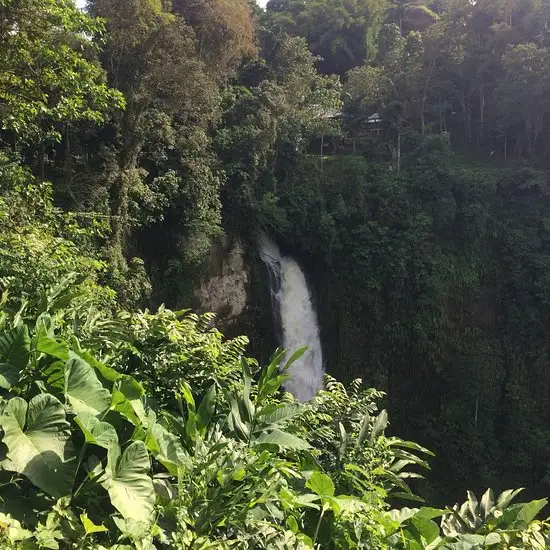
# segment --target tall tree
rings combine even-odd
[[[284,4],[267,4],[268,14],[271,25],[278,26],[289,34],[302,36],[307,39],[312,52],[322,58],[319,65],[321,72],[328,74],[336,74],[343,75],[353,67],[359,65],[367,59],[373,58],[376,52],[376,41],[386,8],[385,0],[309,0],[305,2],[298,0],[291,0]]]
[[[119,275],[123,276],[130,232],[140,226],[146,226],[163,220],[169,209],[180,209],[176,219],[186,235],[193,231],[215,232],[219,222],[218,192],[220,177],[215,172],[209,146],[208,128],[218,117],[219,95],[217,85],[198,55],[193,31],[182,18],[167,11],[155,0],[95,0],[90,3],[91,12],[105,18],[108,31],[103,58],[111,83],[122,90],[126,98],[127,108],[116,124],[117,137],[107,158],[111,160],[108,172],[111,182],[113,226],[113,261],[119,268]]]
[[[268,69],[259,71],[260,78],[256,85],[250,87],[236,86],[228,89],[225,95],[225,108],[222,125],[217,136],[218,151],[226,167],[229,182],[224,191],[225,206],[230,224],[240,226],[257,223],[258,219],[267,224],[266,211],[276,216],[277,182],[285,179],[285,175],[304,152],[312,139],[319,138],[335,124],[330,117],[340,110],[340,87],[337,78],[320,75],[315,68],[315,58],[308,49],[306,41],[302,38],[286,38],[278,45],[268,63]]]
[[[173,11],[182,16],[185,20],[195,31],[198,43],[198,50],[201,58],[205,63],[211,73],[220,81],[224,81],[231,76],[244,58],[254,55],[256,51],[254,43],[253,28],[250,6],[248,0],[173,0]]]
[[[515,148],[517,154],[525,153],[532,155],[535,151],[536,145],[544,124],[545,118],[550,112],[549,94],[550,90],[549,52],[533,43],[518,45],[512,48],[503,56],[504,76],[497,91],[499,99],[498,110],[500,124],[506,136],[515,136]]]
[[[105,112],[112,107],[121,107],[123,103],[121,95],[107,86],[105,74],[97,59],[97,45],[88,39],[90,35],[100,35],[104,30],[101,22],[83,13],[69,0],[1,0],[0,5],[0,123],[4,132],[9,132],[15,141],[37,142],[56,141],[61,138],[62,123],[83,120],[103,122]]]
[[[411,30],[423,30],[436,21],[438,16],[428,7],[424,1],[420,0],[390,0],[390,6],[388,9],[387,14],[389,21],[394,22],[398,25],[401,34],[405,34]]]

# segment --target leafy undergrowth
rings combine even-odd
[[[85,229],[53,207],[47,186],[40,186],[15,163],[0,173],[18,184],[4,187],[0,204],[0,414],[0,549],[142,550],[228,548],[270,549],[327,548],[403,549],[546,548],[550,542],[548,523],[536,519],[547,500],[513,504],[519,492],[510,490],[496,497],[489,490],[478,502],[472,493],[464,505],[443,509],[427,508],[406,483],[427,468],[431,452],[412,442],[384,435],[389,416],[378,407],[382,394],[355,381],[348,387],[327,376],[325,387],[310,403],[298,404],[282,389],[288,366],[300,358],[300,350],[287,362],[281,349],[264,368],[245,356],[246,337],[227,341],[212,325],[212,315],[197,316],[187,311],[127,312],[117,307],[114,294],[102,281],[106,266],[93,253],[93,241],[102,239],[102,228],[91,221]]]
[[[548,524],[535,519],[547,501],[512,504],[519,491],[508,491],[496,498],[489,490],[478,502],[472,493],[464,505],[442,510],[427,507],[391,509],[388,501],[420,500],[407,488],[407,478],[418,477],[430,453],[417,444],[383,435],[388,422],[386,411],[378,411],[379,392],[363,388],[359,379],[348,388],[328,377],[325,390],[308,404],[299,404],[281,390],[287,366],[300,357],[300,351],[285,364],[281,350],[263,370],[243,355],[246,339],[225,342],[220,333],[210,327],[212,318],[161,310],[157,313],[121,313],[110,319],[91,308],[82,318],[82,307],[70,314],[70,299],[63,311],[46,307],[30,318],[4,311],[1,318],[0,359],[2,454],[0,480],[2,548],[100,549],[225,548],[545,548],[549,542]]]

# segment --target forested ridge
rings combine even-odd
[[[523,548],[542,550],[550,545],[547,499],[550,489],[550,217],[550,62],[550,5],[544,0],[444,0],[432,3],[401,0],[270,0],[265,10],[248,0],[89,0],[83,12],[70,0],[0,0],[0,546],[13,549],[314,548],[430,549]],[[256,264],[245,315],[228,329],[231,336],[245,328],[249,336],[223,337],[212,314],[193,314],[197,284],[207,276],[213,247],[222,236],[244,243],[248,262],[257,264],[256,238],[265,231],[305,265],[317,304],[327,372],[325,388],[309,403],[297,403],[283,388],[287,370],[304,350],[272,351],[274,331]]]

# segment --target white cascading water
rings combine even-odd
[[[260,254],[269,271],[272,296],[276,316],[280,318],[281,326],[282,344],[289,357],[298,349],[307,345],[308,349],[302,357],[293,364],[289,371],[290,376],[285,385],[285,389],[294,395],[297,401],[305,402],[311,399],[322,388],[323,376],[323,363],[318,321],[304,274],[296,261],[288,256],[282,256],[278,246],[263,233],[259,239]]]

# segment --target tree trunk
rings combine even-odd
[[[65,127],[65,156],[63,164],[63,168],[64,176],[65,180],[64,185],[73,203],[77,204],[77,197],[74,196],[73,190],[73,186],[74,166],[72,153],[71,146],[71,132],[70,125],[67,123]]]
[[[508,155],[508,147],[507,136],[505,133],[504,138],[504,158],[507,159]]]
[[[398,127],[397,132],[398,130],[397,149],[397,171],[398,175],[400,173],[401,163],[401,128],[399,123],[398,122]]]
[[[116,181],[113,199],[112,212],[113,214],[112,223],[113,244],[118,253],[122,254],[126,246],[126,240],[128,229],[128,218],[129,202],[128,183],[130,166],[125,163],[119,167],[119,173]]]
[[[425,136],[425,109],[427,101],[427,95],[429,86],[434,68],[435,64],[435,59],[431,61],[428,73],[425,84],[424,89],[422,100],[421,111],[421,119],[422,135]]]
[[[478,138],[478,150],[483,139],[484,135],[484,130],[485,108],[485,103],[484,86],[482,81],[480,88],[479,94],[480,106],[480,124]]]
[[[136,130],[140,117],[138,110],[129,106],[122,123],[123,143],[119,158],[119,165],[118,174],[114,186],[112,200],[112,242],[116,261],[123,261],[129,229],[129,189],[131,178],[135,176],[131,173],[136,169],[143,143],[141,138],[136,135]]]

